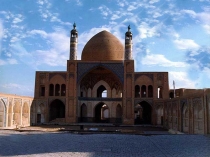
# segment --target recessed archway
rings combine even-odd
[[[102,85],[98,87],[97,92],[97,97],[101,98],[102,97],[107,97],[107,92],[106,88]]]
[[[83,103],[81,106],[80,117],[80,121],[83,122],[87,122],[87,106]]]
[[[97,104],[95,108],[95,122],[98,123],[104,123],[109,122],[109,109],[107,105],[105,103],[101,102],[102,103]]]
[[[0,100],[0,127],[4,127],[5,119],[5,106],[3,102],[3,101]]]
[[[151,120],[152,110],[151,106],[148,102],[144,101],[143,101],[139,103],[135,106],[135,124],[151,124]]]
[[[53,101],[52,101],[50,105],[50,121],[55,119],[58,118],[65,118],[65,106],[63,102],[61,100],[57,99]]]
[[[122,108],[120,104],[118,104],[116,108],[116,123],[121,123],[122,121]]]

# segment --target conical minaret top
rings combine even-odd
[[[129,30],[131,29],[129,24],[128,29],[128,30],[125,34],[125,55],[124,59],[127,60],[131,60],[132,58],[132,32]]]
[[[78,37],[78,33],[76,29],[76,25],[74,22],[73,27],[72,31],[71,29],[70,44],[70,60],[76,60],[77,58],[77,49]]]

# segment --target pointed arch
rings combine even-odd
[[[22,125],[24,126],[28,126],[29,124],[29,108],[28,103],[25,102],[23,105],[22,110]]]
[[[146,85],[142,85],[141,88],[141,97],[146,97],[147,95]]]
[[[14,124],[17,125],[21,125],[21,103],[18,101],[16,101],[14,106],[13,107],[13,114],[14,112],[13,116]]]
[[[94,111],[95,109],[95,122],[100,123],[104,123],[105,121],[105,123],[109,122],[109,109],[108,105],[103,102],[101,102],[96,105]]]
[[[49,86],[49,96],[54,96],[54,86],[55,85],[51,84]]]
[[[55,96],[60,96],[60,86],[61,85],[57,84],[55,86]]]
[[[61,86],[61,96],[66,96],[66,86],[67,85],[63,84]]]
[[[50,121],[53,120],[61,118],[65,118],[65,107],[64,103],[60,100],[59,99],[55,99],[55,100],[51,102],[50,107]]]
[[[107,82],[106,82],[102,80],[101,80],[95,84],[93,88],[93,90],[92,90],[94,95],[92,96],[97,97],[97,91],[100,86],[103,86],[107,91],[107,97],[111,97],[111,89]]]
[[[116,108],[116,123],[121,123],[122,121],[122,108],[120,104],[118,104]]]
[[[80,108],[81,109],[80,114],[81,122],[87,122],[87,108],[86,104],[83,103]]]
[[[102,97],[107,97],[107,92],[106,88],[102,85],[98,87],[97,92],[97,97],[101,98]]]
[[[0,127],[5,127],[6,119],[6,107],[3,100],[0,99]]]
[[[152,121],[152,109],[151,105],[148,102],[144,101],[139,102],[141,103],[136,104],[135,109],[134,107],[135,115],[135,124],[150,124],[152,123],[151,119]]]
[[[140,97],[140,87],[141,86],[137,85],[135,87],[135,95],[136,99],[138,97]]]
[[[148,97],[153,97],[153,87],[154,86],[150,85],[148,87]]]

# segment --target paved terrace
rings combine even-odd
[[[198,135],[152,135],[148,136],[140,135],[116,134],[78,134],[66,132],[56,132],[34,131],[24,131],[22,132],[10,130],[0,130],[0,156],[21,156],[42,157],[53,156],[57,157],[66,156],[91,157],[102,156],[106,157],[110,156],[129,157],[133,156],[146,157],[210,157],[210,136]]]

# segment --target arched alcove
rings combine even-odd
[[[13,107],[13,114],[14,112],[13,116],[14,124],[17,125],[21,125],[21,105],[19,101],[16,101],[14,106]]]
[[[141,86],[137,85],[135,87],[135,95],[136,99],[138,97],[140,97],[140,87]]]
[[[98,123],[104,123],[109,122],[109,109],[107,105],[105,103],[101,102],[102,103],[97,104],[95,108],[95,122]]]
[[[49,86],[49,96],[54,96],[54,86],[55,85],[51,84]]]
[[[108,83],[102,80],[101,80],[95,84],[92,91],[94,97],[96,97],[100,96],[101,93],[101,98],[104,93],[104,96],[109,97],[111,97],[111,89]]]
[[[60,94],[60,86],[61,85],[57,84],[55,86],[55,96],[59,96]]]
[[[141,87],[141,97],[146,97],[147,93],[146,87],[147,86],[143,85]]]
[[[24,126],[28,126],[29,124],[29,108],[28,103],[25,102],[23,105],[22,110],[22,125]]]
[[[158,106],[156,111],[157,115],[157,125],[163,125],[163,106]]]
[[[4,103],[1,99],[0,101],[0,127],[4,127],[5,119],[6,121],[5,116],[5,109],[6,111]]]
[[[120,104],[118,104],[116,108],[116,123],[121,123],[122,121],[122,108]]]
[[[83,103],[81,106],[80,117],[80,121],[83,122],[87,122],[87,108],[86,104]]]
[[[144,101],[143,101],[139,103],[135,106],[134,110],[135,112],[135,124],[151,124],[152,106],[151,108],[151,106],[148,102]]]
[[[97,97],[101,98],[102,97],[107,97],[107,92],[106,88],[102,85],[98,87],[97,92]]]
[[[61,86],[61,96],[65,96],[66,94],[66,86],[67,85],[63,84]]]
[[[51,102],[50,107],[50,115],[49,113],[50,117],[50,121],[58,118],[65,118],[65,107],[64,103],[60,100],[59,99],[55,99],[55,100]]]
[[[154,86],[150,85],[148,87],[148,97],[153,97],[153,87]]]

